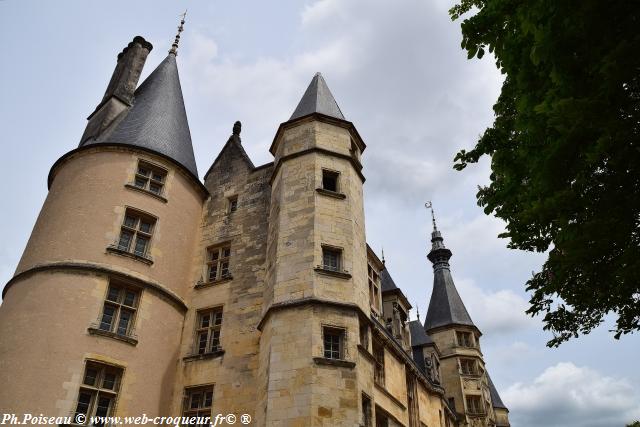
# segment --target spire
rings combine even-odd
[[[419,308],[418,304],[416,302],[416,312],[417,320],[420,321],[420,317]]]
[[[184,26],[187,10],[186,12],[186,9],[184,13],[180,15],[182,17],[180,22],[180,26],[178,27],[178,31],[175,38],[174,42],[169,52],[169,54],[171,54],[175,56],[177,56],[177,51],[179,43],[180,37],[180,33],[184,31]]]
[[[112,132],[107,133],[94,140],[88,140],[82,145],[101,144],[116,144],[133,146],[157,153],[173,160],[182,165],[198,180],[198,175],[188,123],[179,78],[175,54],[169,54],[137,89],[134,94],[134,103],[127,113],[121,114],[122,118],[115,126]]]
[[[433,290],[426,317],[424,326],[427,331],[437,327],[457,324],[462,325],[475,326],[469,315],[455,286],[450,270],[449,260],[453,253],[445,247],[441,233],[436,227],[433,209],[431,202],[427,202],[424,206],[431,210],[433,226],[432,236],[431,240],[432,244],[432,248],[428,255],[428,259],[433,263],[434,275],[434,279]]]
[[[384,266],[386,263],[384,254],[384,250],[382,247],[381,254],[381,260]]]
[[[314,113],[319,113],[339,119],[346,120],[327,85],[322,75],[318,72],[316,73],[295,110],[290,119],[293,120]]]

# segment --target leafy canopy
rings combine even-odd
[[[615,339],[640,328],[640,2],[633,0],[585,0],[579,1],[557,0],[461,0],[450,11],[453,20],[461,19],[462,45],[470,59],[492,53],[505,79],[495,107],[495,123],[482,134],[473,149],[456,154],[454,167],[460,171],[486,154],[491,157],[490,185],[478,189],[477,201],[487,215],[493,213],[507,222],[506,232],[499,236],[509,238],[509,247],[540,252],[550,249],[543,267],[526,284],[531,294],[529,315],[544,314],[545,329],[553,332],[554,337],[546,345],[557,346],[573,337],[588,333],[602,322],[607,312],[616,316]]]

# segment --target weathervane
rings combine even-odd
[[[425,204],[425,208],[430,209],[431,211],[432,222],[434,231],[437,231],[437,228],[436,223],[434,210],[431,201],[427,201]]]
[[[180,33],[183,32],[184,28],[185,19],[187,11],[186,9],[184,13],[180,15],[181,17],[180,25],[173,44],[169,52],[169,53],[175,55],[173,56],[177,56],[177,51],[180,38]]]

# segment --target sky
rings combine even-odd
[[[447,12],[453,3],[447,0],[187,1],[164,0],[91,2],[75,1],[0,0],[0,34],[4,43],[0,76],[0,119],[2,155],[0,159],[0,199],[5,201],[0,217],[3,238],[0,247],[0,288],[11,278],[47,193],[46,180],[50,167],[61,155],[77,146],[88,116],[101,99],[121,50],[135,35],[142,35],[154,45],[143,72],[141,82],[166,55],[175,34],[180,12],[189,10],[178,53],[178,64],[199,173],[204,174],[230,135],[234,121],[241,120],[243,145],[256,166],[272,161],[268,148],[280,123],[287,121],[315,72],[322,72],[345,117],[354,123],[368,147],[364,153],[366,237],[373,250],[384,251],[390,274],[425,319],[433,279],[428,254],[431,222],[423,203],[431,199],[446,245],[453,251],[451,264],[454,280],[474,322],[484,334],[481,343],[487,366],[516,427],[613,427],[640,418],[640,372],[637,368],[640,333],[613,340],[611,319],[591,334],[550,350],[544,345],[552,336],[543,330],[541,319],[527,317],[528,297],[523,284],[544,262],[545,255],[506,249],[506,241],[496,236],[505,228],[500,220],[485,215],[475,202],[476,186],[488,183],[489,164],[486,159],[460,173],[452,169],[454,153],[463,148],[470,148],[493,119],[492,107],[500,91],[502,77],[490,57],[469,61],[460,47],[459,23],[451,22]]]

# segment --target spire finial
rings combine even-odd
[[[235,135],[239,136],[241,132],[241,128],[242,126],[240,121],[236,121],[234,124],[232,133]]]
[[[426,208],[431,210],[431,213],[433,228],[434,231],[437,231],[437,228],[436,223],[434,210],[431,201],[427,201],[425,204],[425,206]]]
[[[419,307],[417,303],[416,304],[416,310],[417,320],[420,321]]]
[[[180,15],[181,17],[180,25],[174,41],[170,50],[169,53],[175,55],[173,56],[177,56],[177,51],[180,38],[180,33],[183,32],[184,28],[185,19],[187,11],[186,9],[184,13]]]
[[[383,265],[385,265],[385,261],[386,263],[384,253],[384,249],[382,246],[381,255],[382,261]]]

